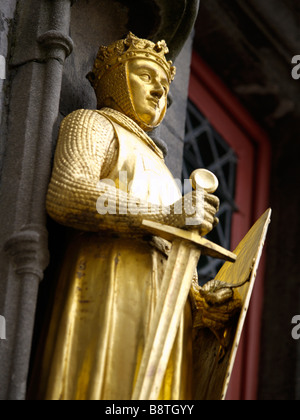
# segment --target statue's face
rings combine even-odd
[[[136,59],[128,62],[128,74],[129,86],[132,102],[136,113],[141,121],[147,125],[153,127],[158,125],[162,120],[165,114],[167,106],[167,97],[169,90],[169,82],[166,73],[160,65],[152,61],[145,59]]]

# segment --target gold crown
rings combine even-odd
[[[160,41],[155,44],[151,41],[139,38],[130,32],[126,39],[117,41],[108,47],[102,46],[100,48],[95,62],[93,72],[88,75],[88,77],[94,88],[96,88],[100,80],[105,73],[119,64],[135,58],[145,58],[156,62],[165,70],[170,82],[174,80],[176,72],[176,67],[174,67],[172,61],[167,61],[164,55],[168,54],[169,50],[165,41]]]

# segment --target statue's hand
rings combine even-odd
[[[210,232],[218,223],[219,221],[216,215],[219,209],[219,200],[215,195],[207,193],[203,190],[196,190],[187,194],[173,206],[172,213],[176,227],[185,228],[191,230],[198,230],[201,235],[204,236]]]
[[[199,306],[202,310],[202,320],[206,325],[212,329],[218,330],[222,328],[225,328],[237,312],[241,309],[242,303],[240,296],[237,290],[232,288],[232,286],[217,280],[212,280],[204,285],[203,287],[199,287],[199,298],[198,302]]]
[[[209,328],[215,335],[223,349],[225,350],[227,346],[226,339],[224,333],[225,329],[229,327],[242,307],[242,300],[237,290],[233,288],[233,286],[217,280],[212,280],[201,287],[198,285],[193,284],[192,294],[194,303],[193,318],[193,328]]]
[[[220,201],[217,196],[208,193],[204,191],[204,219],[200,226],[199,227],[199,232],[201,236],[205,236],[206,235],[219,223],[219,219],[216,217],[216,213],[219,211]]]

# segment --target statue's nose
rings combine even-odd
[[[158,98],[159,99],[161,99],[164,93],[164,89],[161,84],[157,84],[153,90],[151,91],[151,95]]]

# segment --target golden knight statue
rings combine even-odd
[[[93,70],[88,76],[97,96],[97,110],[77,110],[65,118],[61,126],[56,152],[52,177],[47,196],[47,211],[54,220],[73,229],[73,236],[68,247],[60,273],[49,328],[44,344],[44,350],[35,380],[38,389],[35,399],[62,400],[126,400],[131,399],[149,330],[160,291],[161,282],[170,249],[169,242],[146,231],[141,223],[145,219],[182,229],[196,229],[203,235],[211,231],[218,221],[216,216],[220,201],[212,194],[204,192],[204,217],[197,218],[198,191],[194,191],[183,197],[178,185],[165,164],[163,152],[147,134],[161,123],[167,110],[167,98],[170,85],[175,76],[175,69],[165,56],[169,51],[164,41],[156,43],[138,38],[130,33],[127,37],[99,50]],[[160,400],[194,399],[192,380],[193,373],[192,340],[193,318],[200,320],[194,315],[201,298],[195,277],[190,298],[186,303],[159,395]],[[186,226],[187,217],[193,217],[193,226]]]

